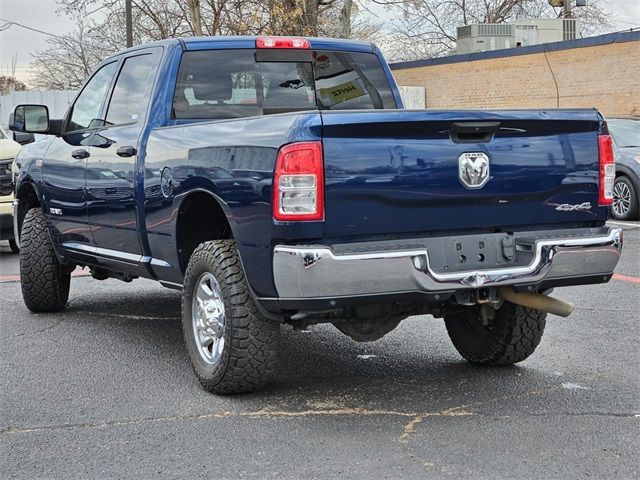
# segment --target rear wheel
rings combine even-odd
[[[249,291],[234,240],[205,241],[197,247],[190,258],[185,276],[182,303],[182,320],[184,340],[195,374],[205,389],[218,394],[242,393],[255,390],[270,382],[275,370],[280,333],[280,324],[266,320],[261,316]]]
[[[14,253],[19,253],[19,248],[15,240],[9,240],[9,244],[10,250]]]
[[[70,284],[70,273],[71,267],[60,263],[56,255],[48,232],[44,215],[40,208],[33,208],[28,211],[23,221],[20,239],[21,243],[20,254],[20,274],[23,299],[27,308],[34,312],[57,312],[64,308],[68,300]]]
[[[613,217],[619,220],[633,220],[638,218],[639,210],[638,193],[635,189],[632,181],[628,178],[624,176],[618,176],[615,180],[613,188],[613,202],[611,206],[611,212]]]
[[[485,366],[499,366],[510,365],[524,360],[534,352],[540,341],[546,324],[546,313],[544,312],[504,302],[501,308],[495,312],[495,319],[483,321],[479,306],[467,307],[454,313],[445,315],[446,328],[455,348],[464,358],[473,363]]]

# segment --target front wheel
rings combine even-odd
[[[495,317],[491,320],[483,321],[479,306],[467,307],[445,316],[445,322],[448,334],[455,348],[464,358],[473,363],[485,366],[499,366],[510,365],[524,360],[534,352],[540,341],[546,324],[546,313],[507,302],[504,302],[501,308],[495,312]]]
[[[182,301],[182,324],[185,343],[195,374],[205,389],[218,394],[242,393],[255,390],[270,382],[275,370],[280,333],[280,324],[266,320],[261,316],[249,291],[234,240],[205,241],[197,247],[190,258],[185,276]]]
[[[65,306],[68,300],[72,266],[60,264],[55,252],[47,228],[45,216],[40,208],[33,208],[28,211],[23,221],[21,233],[20,264],[20,276],[23,299],[27,307],[34,312],[54,312],[61,311]]]

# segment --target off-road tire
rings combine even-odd
[[[45,217],[40,208],[33,208],[27,212],[22,225],[20,240],[20,273],[22,293],[24,302],[28,309],[34,312],[58,312],[64,308],[68,300],[71,276],[69,267],[60,263],[57,258],[47,229]]]
[[[19,248],[15,240],[9,240],[9,246],[12,253],[19,253]]]
[[[234,240],[207,241],[199,245],[191,255],[185,275],[182,299],[182,320],[184,341],[195,373],[204,389],[217,394],[230,394],[254,391],[266,385],[272,378],[276,367],[280,336],[280,324],[265,319],[260,313],[250,293]],[[206,272],[211,273],[219,283],[225,310],[225,322],[223,334],[225,341],[220,359],[216,365],[208,364],[202,357],[196,344],[192,319],[192,301],[199,279]]]
[[[484,326],[481,319],[479,306],[467,307],[454,313],[445,315],[445,322],[448,334],[455,348],[464,358],[473,363],[484,366],[502,366],[509,365],[523,361],[533,353],[540,342],[546,323],[546,313],[506,302],[502,306],[496,313],[494,320],[489,321],[489,325]]]

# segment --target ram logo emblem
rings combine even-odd
[[[489,158],[485,153],[479,152],[469,152],[461,154],[458,160],[459,168],[459,178],[461,183],[468,188],[475,189],[483,187],[489,179]]]

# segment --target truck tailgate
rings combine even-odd
[[[597,136],[602,120],[596,110],[583,110],[463,112],[390,110],[373,112],[351,111],[322,113],[325,172],[326,219],[325,234],[331,236],[406,234],[449,230],[507,228],[511,227],[578,223],[598,220],[598,194],[599,168]],[[488,171],[482,171],[483,159],[488,160]]]

